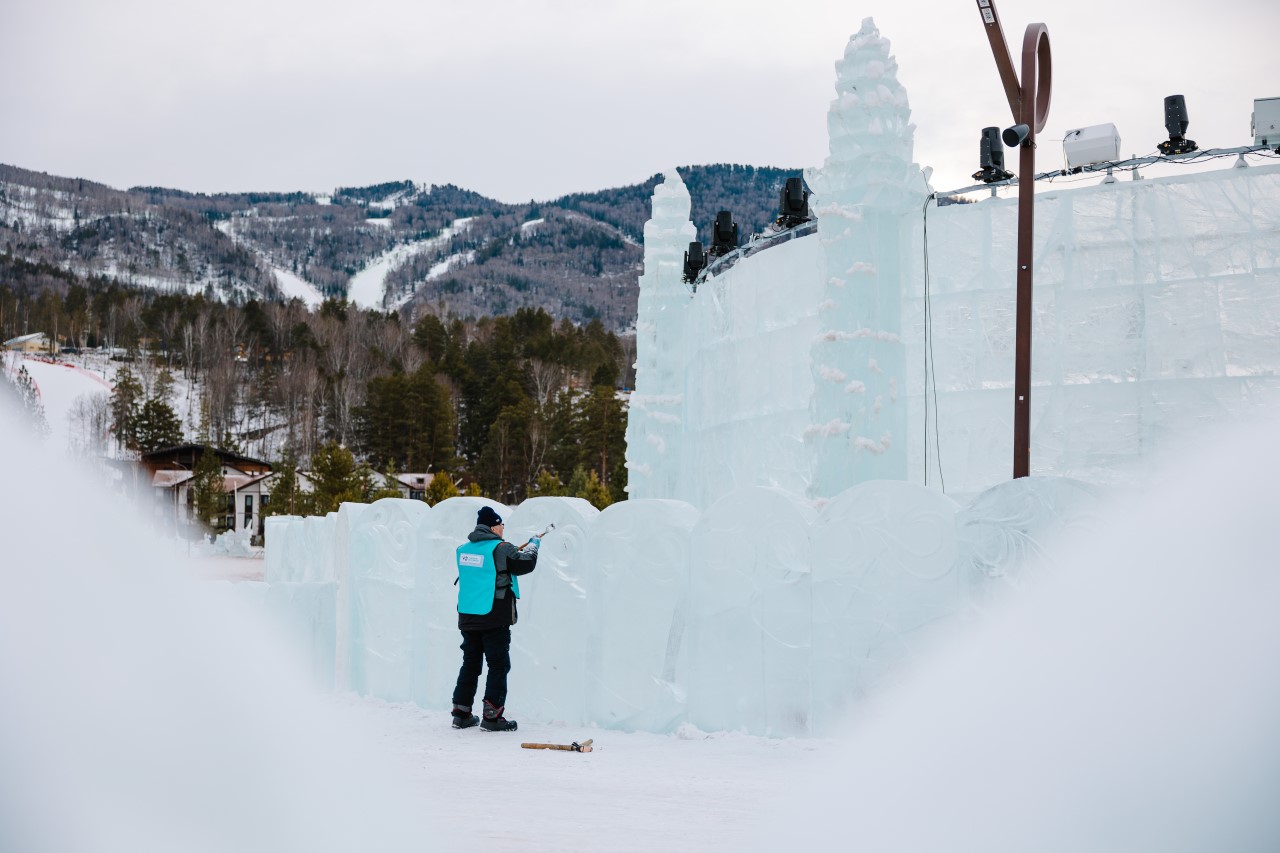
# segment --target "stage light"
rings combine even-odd
[[[808,203],[810,193],[805,187],[801,177],[788,178],[780,192],[779,213],[775,223],[779,228],[786,229],[795,227],[810,219]]]
[[[693,283],[697,276],[705,267],[707,262],[702,243],[698,241],[692,241],[684,255],[683,279],[685,283]]]
[[[1005,169],[1004,154],[998,127],[988,127],[983,129],[980,141],[980,169],[972,175],[973,179],[987,184],[1012,179],[1013,174]]]
[[[1189,119],[1184,96],[1180,95],[1171,95],[1164,98],[1165,126],[1170,135],[1170,139],[1157,145],[1159,151],[1164,155],[1190,153],[1199,149],[1195,141],[1184,138],[1189,124]]]
[[[727,254],[737,248],[739,232],[738,226],[733,220],[731,212],[726,210],[721,210],[717,215],[712,230],[712,244],[708,252],[710,257],[717,257]]]

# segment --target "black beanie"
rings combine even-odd
[[[490,528],[497,525],[502,524],[502,519],[490,506],[484,506],[478,511],[477,524]]]

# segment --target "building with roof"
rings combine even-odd
[[[234,531],[251,536],[262,536],[262,511],[270,496],[272,469],[270,463],[214,447],[213,451],[220,463],[223,480],[224,506],[213,524],[216,532]],[[196,466],[206,447],[198,444],[186,444],[141,454],[140,466],[146,472],[158,511],[180,526],[194,525],[195,496],[192,488]]]
[[[49,342],[47,337],[42,331],[12,338],[3,342],[2,346],[5,350],[32,353],[49,351]]]

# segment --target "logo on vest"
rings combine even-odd
[[[459,563],[464,566],[481,567],[484,565],[484,559],[482,555],[476,554],[461,554],[459,557]]]

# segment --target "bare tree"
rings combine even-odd
[[[527,362],[527,367],[534,386],[535,396],[535,404],[539,413],[553,401],[555,394],[562,388],[564,381],[564,369],[559,365],[536,358],[532,358]]]
[[[86,456],[104,456],[109,442],[112,417],[109,394],[104,392],[79,395],[75,400],[70,413],[71,426],[69,440],[73,452]]]
[[[177,336],[181,318],[177,310],[164,312],[159,319],[160,328],[164,338],[166,365],[172,368],[172,355]]]

